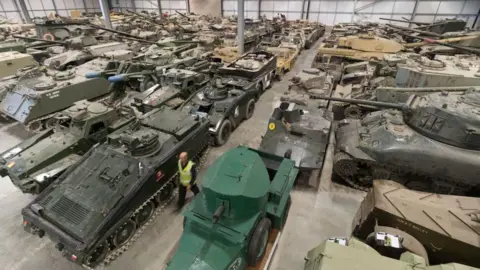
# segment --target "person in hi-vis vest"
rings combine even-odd
[[[185,203],[185,200],[187,189],[190,189],[195,195],[199,193],[199,189],[195,183],[196,178],[197,174],[196,167],[195,163],[188,159],[188,155],[187,152],[182,152],[179,157],[178,163],[179,177],[179,187],[178,208],[182,208]]]

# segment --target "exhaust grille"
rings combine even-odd
[[[54,204],[52,208],[53,211],[65,218],[73,224],[78,225],[85,219],[90,212],[88,209],[64,196]]]

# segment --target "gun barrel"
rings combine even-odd
[[[390,24],[386,24],[386,26],[393,28],[402,30],[415,32],[421,34],[429,36],[438,37],[443,37],[441,36],[443,35],[432,32],[419,30],[406,27],[403,27]]]
[[[480,86],[452,86],[450,87],[418,87],[408,88],[386,87],[378,87],[377,90],[385,90],[389,91],[389,90],[397,92],[444,92],[442,91],[451,92],[461,92],[466,91],[472,89],[479,90],[480,92]]]
[[[33,41],[40,41],[50,43],[63,45],[67,45],[67,42],[58,41],[50,40],[38,39],[40,38],[25,37],[16,35],[12,35],[12,37],[26,40]]]
[[[96,25],[92,24],[90,24],[88,25],[92,27],[114,33],[125,36],[133,38],[142,39],[138,37],[127,33],[111,29],[110,29]]]
[[[384,108],[388,108],[401,110],[405,108],[405,105],[403,104],[389,103],[385,102],[373,101],[364,100],[352,99],[340,98],[324,96],[317,96],[316,99],[328,100],[333,101],[349,103],[354,104],[365,105],[379,107]]]
[[[420,22],[413,21],[409,20],[403,20],[387,18],[378,18],[381,20],[393,21],[398,22],[407,23],[411,23],[419,25],[430,25],[430,23]]]
[[[461,50],[469,53],[476,54],[480,54],[480,50],[478,49],[461,46],[445,42],[439,42],[435,40],[428,39],[424,39],[425,42],[429,43],[440,44],[443,46],[449,47]]]

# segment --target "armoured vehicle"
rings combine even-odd
[[[480,249],[480,231],[476,222],[472,219],[480,209],[480,199],[476,198],[428,193],[409,190],[395,182],[387,180],[374,180],[373,188],[366,196],[354,218],[352,226],[355,235],[360,238],[383,254],[388,255],[391,251],[377,246],[375,234],[384,233],[401,237],[403,248],[422,257],[431,264],[448,263],[456,262],[480,268],[480,262],[476,257]]]
[[[202,181],[203,188],[200,194],[194,198],[184,213],[184,230],[180,240],[178,249],[168,265],[166,269],[247,269],[247,266],[256,266],[263,258],[266,252],[268,239],[271,231],[281,230],[286,221],[290,205],[290,193],[297,174],[294,164],[291,160],[261,152],[256,150],[241,146],[226,152],[209,167]]]
[[[282,37],[279,47],[289,48],[298,49],[300,52],[305,46],[306,42],[306,38],[303,32],[299,31],[294,31],[296,32],[292,32],[287,35]]]
[[[148,89],[141,94],[135,96],[132,105],[136,107],[139,111],[145,113],[163,105],[173,108],[177,108],[179,106],[185,101],[194,93],[206,86],[209,80],[206,75],[189,70],[173,69],[169,69],[160,75],[160,80],[157,84],[147,85]]]
[[[83,100],[78,102],[73,106],[62,112],[62,120],[69,119],[66,124],[54,126],[42,132],[31,137],[1,154],[0,166],[0,173],[1,177],[9,176],[13,183],[25,193],[38,194],[74,163],[95,144],[104,140],[109,133],[121,128],[133,120],[134,114],[124,108],[107,107],[101,103]]]
[[[40,237],[48,235],[62,255],[75,263],[93,268],[116,254],[115,252],[131,241],[137,231],[141,231],[155,212],[162,210],[169,201],[173,192],[175,175],[178,171],[178,155],[185,150],[194,159],[206,148],[210,140],[208,119],[196,118],[185,113],[164,108],[156,111],[133,123],[108,135],[106,143],[94,147],[64,173],[32,202],[22,210],[25,230]]]
[[[278,78],[279,78],[292,69],[295,62],[299,54],[299,50],[297,49],[290,48],[274,47],[268,47],[267,46],[266,51],[274,54],[277,55],[277,61],[276,74]]]
[[[90,79],[86,77],[87,73],[107,71],[115,72],[118,66],[118,62],[101,59],[95,59],[77,67],[64,71],[59,72],[42,67],[31,69],[20,77],[15,85],[8,89],[5,96],[0,105],[1,113],[25,125],[26,128],[32,131],[38,131],[42,129],[52,114],[67,108],[79,100],[99,98],[110,93],[111,89],[107,80],[101,77]]]
[[[224,46],[215,48],[211,57],[211,61],[222,63],[230,63],[234,61],[239,57],[237,47],[222,47]]]
[[[327,102],[316,98],[320,96],[331,96],[333,90],[335,85],[332,77],[326,72],[320,71],[319,69],[307,68],[298,73],[291,79],[291,83],[288,88],[288,89],[281,98],[282,101],[289,101],[304,105],[311,105],[316,108],[327,108]]]
[[[275,76],[275,72],[277,59],[276,55],[262,51],[248,53],[242,56],[235,61],[226,66],[218,68],[217,72],[218,76],[214,77],[211,82],[204,90],[199,92],[188,102],[183,105],[181,109],[195,115],[204,116],[209,116],[210,120],[210,131],[215,139],[215,144],[222,145],[226,143],[231,133],[243,120],[251,118],[254,112],[256,101],[265,90],[271,86],[272,80]]]
[[[279,106],[275,108],[269,120],[268,128],[262,139],[259,148],[260,151],[279,156],[283,156],[292,160],[300,171],[299,183],[318,188],[319,174],[322,168],[332,120],[332,113],[325,108],[321,109],[311,106],[301,105],[293,103],[281,102]]]
[[[398,87],[433,87],[456,86],[461,86],[480,85],[480,57],[471,55],[443,56],[437,55],[435,59],[431,60],[423,56],[414,55],[410,55],[405,64],[398,64],[398,70],[396,76],[396,82]]]
[[[0,52],[0,78],[8,77],[16,74],[18,69],[24,68],[28,66],[34,66],[38,64],[31,55],[26,54],[15,51],[8,52]]]
[[[478,193],[480,183],[475,176],[480,171],[478,135],[475,128],[479,123],[478,112],[480,93],[476,91],[467,91],[460,93],[449,92],[431,94],[422,96],[414,95],[404,104],[325,97],[318,97],[322,99],[374,106],[387,109],[370,113],[361,119],[346,119],[339,123],[336,132],[336,150],[333,167],[335,172],[351,185],[357,188],[371,187],[372,179],[390,179],[403,184],[408,188],[439,193],[448,193],[474,195]]]
[[[304,48],[307,49],[309,49],[320,37],[324,35],[325,31],[325,27],[324,25],[320,25],[317,27],[303,27],[302,30],[304,32],[305,38],[305,44]]]
[[[478,268],[471,267],[457,263],[452,263],[437,265],[429,265],[425,259],[411,252],[403,252],[400,256],[395,259],[383,256],[366,244],[353,237],[349,239],[345,238],[331,238],[327,240],[322,244],[309,251],[305,259],[306,260],[304,270],[333,270],[356,269],[385,270],[383,269],[400,270],[460,270],[478,270]],[[379,242],[391,249],[395,249],[402,253],[402,244],[396,236],[392,235],[379,235]]]

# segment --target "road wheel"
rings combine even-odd
[[[248,266],[252,267],[256,265],[263,257],[265,253],[268,241],[271,225],[271,221],[267,218],[263,218],[257,225],[250,241],[247,251],[247,260]]]
[[[150,201],[136,214],[135,218],[135,222],[136,222],[138,227],[139,227],[145,224],[145,222],[147,222],[153,214],[155,210],[155,205],[153,201]]]
[[[140,84],[139,89],[140,92],[143,92],[154,86],[157,83],[149,76],[145,76]]]
[[[133,220],[129,220],[121,226],[120,227],[115,234],[112,241],[113,245],[117,248],[121,247],[131,239],[136,231],[137,225]]]
[[[85,257],[85,264],[88,266],[93,268],[99,264],[103,262],[107,255],[109,250],[109,245],[107,241],[105,241],[100,245],[98,246]]]
[[[255,99],[253,98],[249,100],[246,107],[246,111],[245,115],[246,115],[245,119],[247,120],[251,118],[253,115],[255,108]]]
[[[35,121],[26,125],[25,128],[28,131],[33,133],[37,133],[41,131],[43,127],[41,122],[39,121]]]
[[[159,193],[155,196],[155,200],[159,203],[163,203],[170,199],[173,194],[173,190],[174,188],[172,183],[167,183]]]
[[[225,119],[220,126],[220,127],[215,137],[215,143],[217,146],[221,146],[225,144],[228,140],[231,134],[232,130],[232,125],[230,121],[231,120]]]

